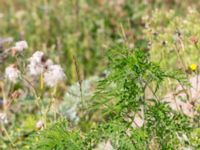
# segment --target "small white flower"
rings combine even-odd
[[[50,59],[46,60],[43,52],[39,51],[37,51],[31,56],[33,57],[29,58],[30,64],[29,63],[28,68],[30,75],[36,76],[39,75],[44,72],[44,70],[48,68],[51,65],[53,65],[53,63]]]
[[[7,115],[4,113],[0,113],[0,124],[7,124],[8,122]]]
[[[63,70],[60,65],[50,65],[47,70],[44,74],[44,80],[47,86],[52,87],[53,87],[59,83],[60,82],[64,80],[66,76],[65,75]]]
[[[12,65],[8,66],[5,70],[5,77],[10,81],[14,83],[16,83],[18,78],[20,77],[21,73],[16,67],[15,65]]]
[[[44,125],[44,122],[41,120],[40,120],[36,123],[36,127],[38,130],[43,129]]]
[[[21,52],[25,49],[29,48],[28,47],[28,45],[26,41],[20,41],[15,43],[15,47],[13,47],[16,51]]]

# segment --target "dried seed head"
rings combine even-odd
[[[56,86],[58,83],[63,81],[66,77],[63,70],[60,65],[50,65],[47,70],[46,72],[45,70],[44,76],[44,80],[47,86],[52,87]]]
[[[5,69],[5,75],[6,79],[7,79],[12,82],[15,83],[17,82],[17,78],[18,80],[21,74],[22,73],[18,70],[16,65],[14,64],[13,64],[9,66]]]
[[[26,41],[20,41],[16,42],[14,47],[12,49],[16,52],[21,52],[29,47],[28,46],[28,45]]]
[[[53,65],[53,63],[49,58],[47,61],[47,57],[44,54],[44,53],[40,51],[36,51],[29,60],[30,62],[28,66],[29,74],[35,76],[39,75],[45,71],[45,69],[46,69],[51,65]]]

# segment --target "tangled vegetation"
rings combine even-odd
[[[108,0],[77,0],[73,1],[61,0],[27,1],[23,0],[9,1],[0,0],[0,26],[1,30],[0,45],[0,149],[5,150],[114,150],[200,150],[200,95],[199,36],[200,32],[199,23],[199,1],[192,1],[166,0],[162,2],[158,0],[153,1],[149,0]]]

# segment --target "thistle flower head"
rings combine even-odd
[[[41,51],[37,51],[31,56],[33,57],[29,58],[30,63],[41,63],[42,61],[43,56],[44,58],[44,53]]]
[[[12,48],[15,50],[19,52],[21,52],[29,47],[28,46],[28,45],[26,41],[19,41],[17,42],[16,42],[14,47]]]
[[[16,83],[18,78],[20,77],[21,73],[17,68],[15,64],[13,64],[9,66],[5,69],[5,78],[14,83]]]
[[[44,80],[47,86],[52,87],[56,86],[59,82],[63,81],[66,77],[63,70],[60,65],[50,65],[47,70],[44,74]]]
[[[44,53],[40,51],[36,51],[32,56],[33,57],[29,58],[30,64],[29,62],[28,68],[30,75],[36,76],[39,75],[44,72],[45,68],[46,69],[51,65],[53,65],[53,63],[50,59],[46,60]]]
[[[45,69],[48,69],[49,66],[53,65],[53,61],[50,59],[46,60],[46,62],[44,64]]]

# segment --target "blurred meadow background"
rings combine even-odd
[[[200,0],[0,0],[0,111],[0,149],[12,150],[19,149],[63,150],[67,149],[72,150],[92,149],[97,150],[141,150],[147,149],[160,150],[183,149],[183,145],[195,150],[200,148],[200,133],[199,118],[200,106],[198,89],[195,103],[193,100],[193,92],[189,87],[191,99],[187,97],[187,89],[182,84],[177,89],[177,84],[187,81],[191,82],[192,87],[198,87],[198,82],[194,82],[192,77],[199,78],[199,61],[200,53],[199,49],[200,27]],[[180,102],[180,108],[175,108],[170,100],[166,100],[174,110],[186,115],[176,122],[177,116],[171,120],[166,119],[170,113],[167,108],[159,106],[153,110],[147,109],[147,116],[149,123],[140,130],[133,129],[133,135],[120,135],[128,130],[131,124],[124,125],[120,119],[129,114],[129,110],[138,112],[140,107],[136,103],[121,104],[122,100],[137,99],[163,99],[167,95],[180,97],[178,89],[186,93],[186,98]],[[46,57],[62,67],[66,78],[61,82],[57,88],[45,87],[42,75],[36,78],[32,78],[25,73],[27,60],[37,51],[42,51]],[[30,81],[22,81],[12,84],[5,80],[5,68],[11,64],[16,64]],[[16,41],[27,41],[28,47],[21,56],[15,55],[5,55],[5,50],[10,48]],[[156,89],[153,93],[150,87],[137,88],[144,85],[140,80],[152,75],[154,80],[149,85]],[[147,68],[148,72],[143,74],[142,69],[137,69],[143,61],[148,64],[148,62],[157,63],[159,67],[150,64]],[[171,72],[182,72],[187,78],[178,77],[159,71],[158,67]],[[185,143],[178,142],[179,133],[173,134],[180,129],[180,133],[187,131],[187,139]],[[129,64],[136,61],[139,65],[132,68],[120,59],[126,57]],[[129,82],[129,68],[138,78]],[[139,54],[131,49],[141,49],[150,55]],[[160,118],[164,120],[159,121],[156,127],[151,121]],[[108,122],[110,126],[99,126],[101,122]],[[163,129],[163,133],[157,131],[149,133],[158,126],[158,131]],[[100,84],[100,88],[96,88],[98,81],[105,78]],[[166,76],[177,80],[168,79],[159,84]],[[142,115],[138,115],[137,121],[141,123]],[[127,55],[120,49],[130,50]],[[190,125],[183,126],[188,118]],[[157,116],[152,117],[153,111],[158,112]],[[112,53],[112,49],[118,49],[117,53]],[[192,109],[195,104],[194,111],[188,110],[190,105]],[[169,127],[164,131],[163,123]],[[98,93],[105,95],[98,99]],[[123,72],[127,73],[127,78],[123,77]],[[134,56],[128,60],[129,53]],[[158,113],[162,109],[167,112]],[[102,146],[97,144],[105,141]],[[129,83],[127,89],[124,83]],[[131,94],[139,95],[133,98]],[[67,125],[67,131],[62,127]],[[187,103],[187,98],[192,102]],[[112,75],[112,69],[116,71]],[[197,118],[193,116],[197,112]],[[7,117],[6,123],[4,113]],[[104,91],[107,87],[109,91]],[[113,106],[112,111],[109,106]],[[174,91],[178,93],[171,94]],[[145,140],[149,141],[144,144]],[[108,87],[106,83],[110,83]],[[135,141],[131,141],[132,137]]]
[[[77,80],[73,61],[73,57],[76,57],[78,62],[81,73],[84,78],[102,72],[104,66],[106,65],[105,54],[106,49],[116,43],[124,44],[124,35],[126,38],[126,42],[133,47],[135,42],[139,39],[143,38],[142,30],[146,24],[141,18],[154,12],[152,10],[159,8],[167,11],[173,9],[176,15],[182,15],[187,14],[187,7],[189,6],[198,8],[199,4],[199,0],[190,0],[186,1],[176,0],[143,0],[145,1],[137,0],[86,0],[41,0],[43,1],[35,0],[36,1],[18,0],[13,1],[11,0],[0,0],[0,31],[1,37],[7,38],[10,37],[15,41],[25,39],[29,42],[30,48],[27,55],[36,50],[42,50],[48,53],[48,56],[54,58],[56,62],[63,64],[68,78],[67,82],[70,84]]]

